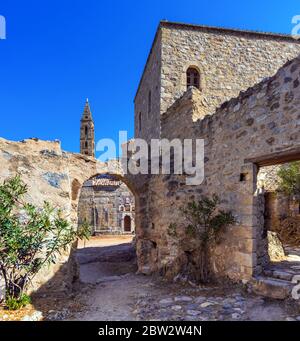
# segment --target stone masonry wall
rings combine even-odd
[[[159,31],[156,36],[155,41],[151,50],[145,70],[139,86],[139,90],[136,95],[135,102],[135,137],[137,138],[141,137],[146,139],[151,138],[159,138],[160,134],[160,102],[161,80],[161,35]],[[149,110],[149,92],[151,92],[151,110]],[[139,115],[141,115],[141,128],[140,130]]]
[[[25,199],[29,202],[41,207],[44,201],[48,201],[53,205],[63,210],[65,217],[71,221],[76,228],[78,219],[78,202],[82,184],[90,178],[98,174],[110,174],[119,178],[128,185],[133,192],[137,195],[139,186],[139,180],[134,181],[128,177],[124,176],[122,169],[119,163],[115,161],[107,163],[102,163],[97,161],[93,158],[78,154],[69,153],[62,151],[59,142],[42,141],[35,139],[26,140],[21,142],[14,142],[0,139],[0,180],[1,184],[7,178],[20,174],[23,181],[28,185],[28,192]],[[72,282],[77,274],[77,267],[72,252],[69,251],[62,255],[58,263],[50,268],[46,268],[38,275],[34,284],[33,290],[62,291],[70,289]],[[136,200],[136,223],[140,222],[139,215],[139,200]]]
[[[256,187],[258,168],[265,160],[274,159],[275,164],[280,156],[300,155],[300,136],[299,132],[300,120],[300,58],[296,58],[280,69],[274,77],[265,80],[244,92],[236,98],[224,103],[213,115],[203,116],[201,112],[201,100],[204,95],[198,89],[192,88],[176,101],[162,117],[162,138],[200,138],[205,140],[205,181],[200,186],[186,186],[184,175],[180,176],[173,175],[167,176],[161,175],[151,177],[149,181],[149,211],[151,220],[138,242],[143,252],[143,264],[140,264],[140,271],[145,267],[145,272],[157,271],[173,276],[197,262],[197,246],[194,241],[187,237],[184,230],[185,222],[179,209],[190,200],[196,199],[202,194],[211,195],[215,192],[222,200],[221,208],[231,210],[236,218],[237,223],[226,230],[223,242],[213,250],[213,267],[215,274],[219,277],[227,276],[235,280],[248,279],[261,272],[261,261],[264,257],[265,248],[263,234],[264,223],[261,196]],[[178,238],[171,237],[168,233],[169,223],[176,223]],[[194,123],[193,117],[200,111],[201,118]]]
[[[161,112],[162,114],[174,103],[174,99],[181,97],[186,90],[186,72],[189,66],[194,66],[200,69],[202,94],[202,104],[207,114],[213,114],[216,108],[226,101],[237,96],[239,92],[253,86],[265,78],[273,75],[285,62],[294,58],[300,53],[300,44],[292,38],[244,32],[226,32],[221,30],[179,25],[174,25],[166,23],[162,25],[162,53]]]
[[[299,42],[287,36],[226,29],[173,23],[169,22],[161,22],[156,35],[135,100],[135,138],[140,137],[148,140],[152,138],[159,138],[160,125],[159,116],[166,112],[173,103],[184,94],[187,88],[186,81],[186,71],[191,65],[199,70],[201,78],[201,114],[213,114],[218,106],[227,100],[238,96],[239,92],[253,86],[265,78],[273,75],[285,62],[294,58],[300,53],[300,46]],[[148,94],[150,90],[152,94],[152,113],[148,116]],[[138,129],[139,113],[142,113],[142,131]]]

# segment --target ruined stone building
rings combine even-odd
[[[289,36],[166,22],[160,22],[135,98],[135,137],[148,140],[152,138],[181,139],[204,139],[205,149],[204,170],[205,176],[203,184],[195,186],[186,185],[187,174],[135,175],[125,172],[118,161],[102,163],[94,159],[94,127],[88,104],[86,106],[81,129],[81,155],[62,151],[59,143],[31,140],[12,142],[0,138],[0,181],[18,172],[29,186],[28,200],[38,205],[47,200],[62,208],[68,217],[77,225],[81,194],[91,191],[96,197],[98,188],[89,187],[97,176],[110,176],[125,183],[134,197],[134,204],[129,200],[135,215],[136,245],[139,272],[145,274],[156,273],[172,279],[179,274],[187,272],[198,273],[199,243],[185,232],[186,222],[180,210],[187,202],[198,199],[203,195],[217,194],[221,200],[221,208],[232,212],[236,221],[234,225],[227,228],[220,243],[211,250],[211,261],[214,274],[219,279],[225,278],[246,283],[253,281],[259,286],[270,282],[266,281],[264,267],[267,252],[264,216],[265,204],[260,192],[258,175],[261,168],[300,159],[300,43]],[[39,277],[37,287],[50,285],[54,288],[69,287],[75,274],[74,256],[67,254],[52,270]],[[122,217],[127,211],[126,193],[123,203],[107,192],[104,201]],[[99,207],[91,205],[87,212],[97,229],[99,222],[109,220],[101,203]],[[169,233],[170,224],[176,225],[176,235]],[[94,218],[94,208],[98,209],[98,217]],[[276,286],[272,292],[277,295]]]
[[[231,210],[235,216],[237,223],[228,229],[221,244],[212,251],[213,269],[217,277],[227,277],[247,280],[252,277],[262,275],[267,252],[264,230],[264,204],[258,190],[257,174],[260,167],[300,159],[300,154],[294,151],[295,146],[299,146],[299,117],[296,113],[299,102],[299,62],[300,44],[290,36],[166,22],[160,22],[135,98],[135,136],[149,140],[153,138],[180,139],[205,139],[205,181],[199,186],[186,186],[186,175],[162,175],[152,176],[147,180],[148,190],[142,210],[146,211],[142,218],[142,230],[138,239],[138,252],[141,272],[159,272],[171,277],[179,273],[192,270],[197,273],[198,246],[184,233],[186,224],[180,210],[188,201],[197,200],[202,195],[217,194],[222,200],[222,208]],[[167,232],[171,222],[177,224],[177,239],[172,238]],[[294,63],[284,64],[295,58]]]
[[[84,223],[90,224],[92,235],[107,234],[132,234],[135,230],[134,215],[135,207],[133,194],[123,182],[112,176],[108,175],[104,175],[94,177],[86,181],[82,187],[78,207],[78,222],[80,226]],[[91,157],[95,157],[95,129],[89,103],[87,99],[83,112],[80,127],[80,153]]]

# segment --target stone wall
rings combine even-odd
[[[131,190],[136,194],[138,193],[140,184],[138,180],[133,181],[130,177],[124,176],[120,163],[116,161],[112,161],[108,163],[103,163],[99,162],[93,158],[79,154],[68,153],[61,150],[60,142],[43,141],[35,139],[26,140],[21,142],[14,142],[0,139],[0,181],[1,183],[6,179],[20,173],[23,180],[28,186],[28,192],[25,199],[29,202],[41,207],[44,201],[48,201],[53,205],[63,210],[65,217],[71,221],[76,229],[78,219],[77,215],[78,209],[78,203],[82,185],[88,179],[98,174],[110,174],[115,176],[128,185]],[[45,268],[37,277],[32,290],[64,291],[69,289],[73,280],[77,274],[77,267],[73,257],[73,253],[69,251],[62,255],[58,263],[50,268]],[[139,200],[136,200],[136,222],[140,222],[139,215]]]
[[[181,25],[169,23],[162,23],[162,53],[161,113],[165,112],[173,103],[175,99],[181,97],[186,90],[186,72],[189,66],[195,66],[200,70],[202,95],[201,100],[207,114],[213,114],[216,108],[226,101],[237,96],[239,92],[253,86],[266,77],[271,76],[287,61],[296,57],[300,52],[300,44],[290,37],[268,34],[263,34],[252,32],[234,31],[188,25]]]
[[[150,138],[159,138],[160,134],[160,111],[161,113],[160,104],[161,80],[161,33],[157,32],[156,36],[145,67],[142,78],[140,82],[138,91],[135,98],[135,137],[137,138],[141,137],[146,139]],[[149,95],[151,91],[151,108],[149,108]],[[139,126],[141,121],[141,127]]]
[[[179,209],[190,200],[197,199],[202,194],[211,195],[216,192],[222,201],[221,207],[232,211],[237,221],[236,225],[228,228],[222,243],[213,250],[213,266],[215,274],[220,277],[227,276],[235,280],[248,279],[255,274],[260,273],[265,250],[263,204],[261,195],[257,189],[257,175],[259,166],[281,163],[285,157],[290,161],[294,158],[299,160],[300,150],[300,112],[299,108],[300,100],[300,58],[296,58],[282,67],[273,78],[266,79],[235,98],[222,104],[213,115],[202,116],[201,101],[204,95],[197,89],[191,88],[167,110],[161,120],[161,136],[167,138],[200,138],[205,140],[205,181],[200,186],[185,186],[185,176],[164,175],[152,176],[149,180],[149,196],[148,209],[150,220],[138,242],[140,252],[144,256],[139,258],[141,272],[145,267],[145,272],[158,271],[172,277],[190,264],[197,263],[197,247],[192,240],[187,238],[184,231],[185,222]],[[170,223],[177,223],[178,238],[169,237],[168,230]],[[196,116],[202,117],[194,122]]]
[[[186,79],[186,71],[191,65],[199,70],[201,78],[201,114],[213,114],[218,106],[227,100],[237,96],[241,90],[245,90],[267,77],[271,76],[288,60],[295,58],[300,52],[300,43],[288,36],[217,28],[193,25],[179,24],[168,22],[161,22],[156,35],[135,100],[135,137],[141,137],[147,140],[159,137],[160,124],[159,115],[165,113],[175,101],[183,95],[187,88]],[[148,95],[150,90],[152,94],[152,113],[148,116]],[[138,129],[138,116],[142,112],[142,131]]]
[[[262,167],[259,171],[257,179],[258,183],[257,182],[258,187],[262,189],[267,192],[274,192],[278,189],[279,183],[279,179],[277,174],[279,170],[280,166],[278,165],[272,165],[274,166],[270,166]]]

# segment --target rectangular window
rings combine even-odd
[[[142,128],[142,114],[140,111],[138,118],[138,128],[140,132]]]
[[[151,91],[149,91],[148,96],[148,117],[151,113],[152,107],[152,98],[151,98],[152,96]]]

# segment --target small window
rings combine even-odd
[[[140,111],[138,118],[138,126],[140,132],[142,128],[142,114]]]
[[[152,95],[151,91],[149,91],[148,96],[148,115],[152,114],[151,113],[152,107]]]
[[[86,140],[85,144],[85,148],[89,147],[88,146],[88,142]]]
[[[85,135],[87,138],[88,134],[88,128],[89,127],[85,126]]]
[[[241,173],[240,176],[240,182],[245,182],[249,180],[249,176],[248,173]]]
[[[187,88],[193,86],[199,89],[200,91],[200,75],[197,69],[190,67],[187,71]]]

